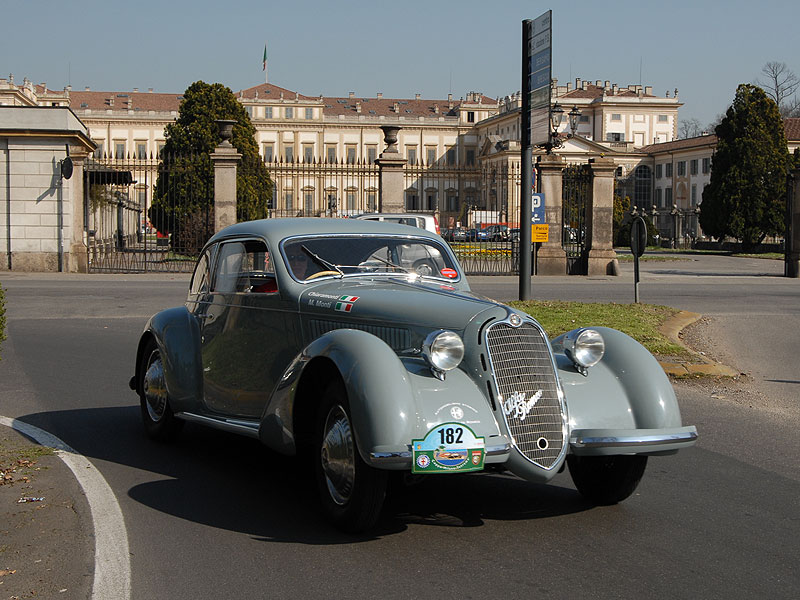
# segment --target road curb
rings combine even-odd
[[[682,330],[698,321],[703,315],[687,311],[681,311],[667,320],[659,327],[659,331],[674,343],[684,348],[693,358],[688,361],[673,362],[658,360],[661,366],[668,376],[678,378],[711,376],[716,377],[736,377],[740,375],[739,371],[721,363],[709,359],[705,356],[687,347],[680,338],[679,335]]]

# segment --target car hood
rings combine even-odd
[[[415,326],[422,326],[462,331],[475,316],[487,310],[501,308],[502,304],[468,291],[453,289],[448,285],[422,280],[412,281],[395,277],[378,279],[348,278],[318,284],[303,291],[299,298],[300,312],[309,316],[323,315],[328,319],[364,320],[382,324],[389,322]]]

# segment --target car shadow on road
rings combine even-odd
[[[242,533],[258,541],[320,545],[348,544],[403,532],[411,525],[446,527],[480,527],[488,520],[512,521],[550,518],[592,509],[572,488],[555,485],[537,485],[503,474],[435,475],[411,485],[398,484],[399,477],[392,479],[384,513],[377,527],[368,535],[344,535],[325,521],[320,512],[310,468],[297,458],[279,455],[262,445],[259,441],[187,423],[176,442],[168,444],[148,440],[142,430],[138,406],[94,408],[33,414],[19,418],[56,435],[103,470],[102,462],[116,463],[139,471],[131,480],[153,479],[127,488],[118,470],[106,476],[124,510],[124,496],[152,509],[190,522]]]

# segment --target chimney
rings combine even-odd
[[[415,100],[419,100],[421,99],[421,95],[420,93],[416,93],[415,96]]]
[[[88,86],[86,86],[85,89],[86,93],[87,92],[91,91],[90,87]]]
[[[356,111],[357,113],[361,113],[362,111],[361,101],[357,101],[355,105]]]
[[[582,89],[581,80],[580,78],[576,78],[575,83],[575,89]]]
[[[596,84],[594,84],[598,87],[602,87],[602,83],[604,83],[600,80],[596,80]]]
[[[377,99],[383,99],[383,94],[380,92],[378,92],[377,95]]]
[[[606,80],[604,83],[604,87],[606,88],[610,87],[610,81]]]
[[[140,90],[136,87],[134,87],[133,90],[134,93],[138,93],[139,91]]]
[[[393,109],[395,113],[399,113],[400,111],[400,106],[398,102],[395,102],[393,106]]]
[[[452,93],[448,93],[448,102],[452,102],[453,98],[453,97]]]
[[[350,91],[349,94],[349,99],[353,99],[355,97],[355,93],[354,91]]]
[[[644,91],[645,95],[653,95],[653,90],[652,86],[645,86]]]
[[[149,89],[148,87],[148,93],[153,93],[154,89],[155,88],[150,87]]]
[[[570,82],[568,82],[566,86],[566,92],[569,93],[572,89],[572,83]]]
[[[581,89],[586,91],[588,82],[586,81],[582,81],[581,84]]]
[[[438,104],[434,106],[434,113],[438,115],[440,113],[440,109]]]
[[[613,95],[617,95],[619,90],[618,84],[614,83],[612,87],[612,91]]]

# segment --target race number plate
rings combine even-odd
[[[452,472],[465,472],[482,470],[484,465],[485,447],[485,439],[481,437],[476,437],[473,431],[462,423],[451,422],[438,425],[429,431],[423,440],[412,440],[413,456],[412,473],[418,474]]]

